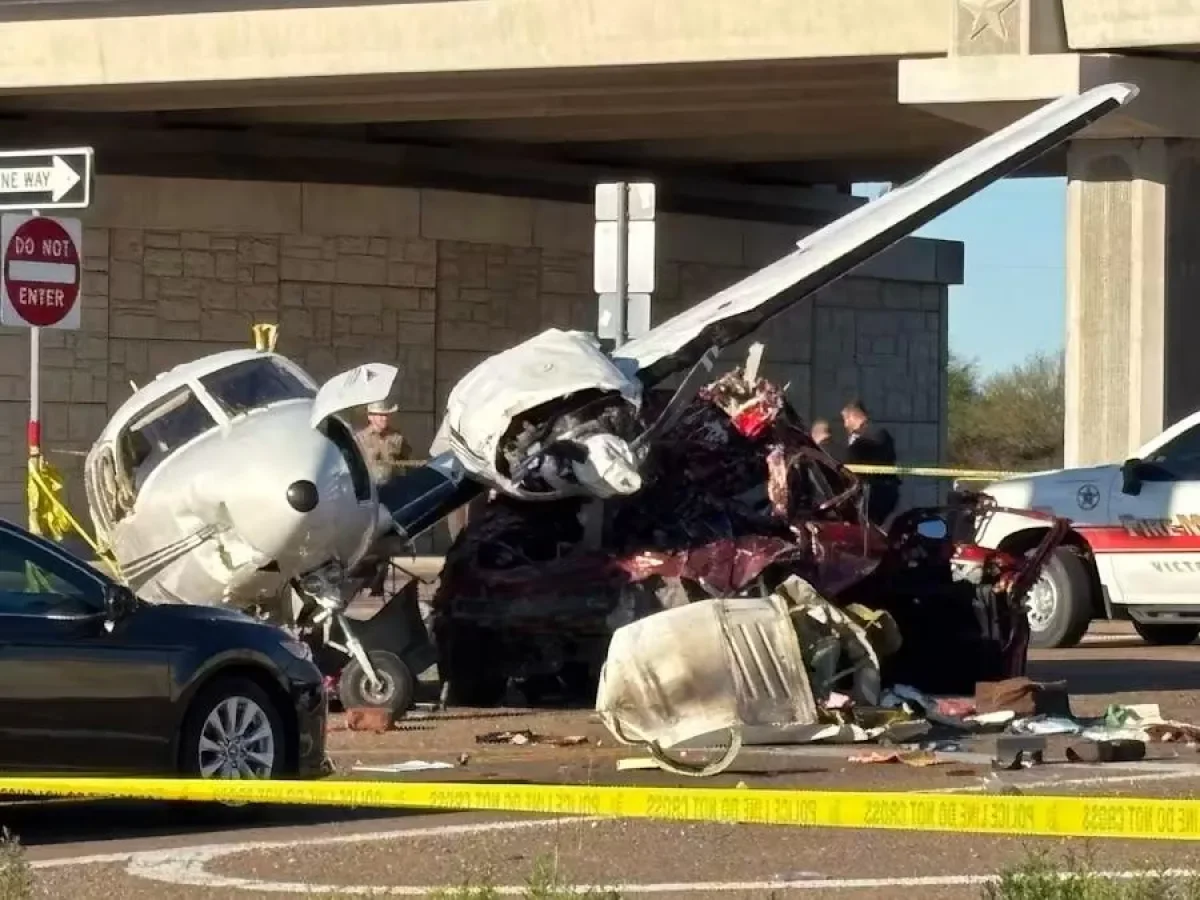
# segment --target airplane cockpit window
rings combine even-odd
[[[139,487],[151,471],[175,450],[206,432],[217,427],[216,421],[190,388],[185,387],[170,394],[146,412],[127,429],[122,439],[122,460],[133,477],[134,483]]]
[[[316,391],[277,361],[269,357],[249,359],[201,377],[200,381],[212,397],[231,417],[285,400],[308,399],[316,396]]]

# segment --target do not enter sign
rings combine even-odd
[[[4,214],[0,227],[0,325],[52,328],[75,330],[80,325],[80,303],[82,227],[78,219]]]

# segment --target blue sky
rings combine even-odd
[[[950,288],[949,342],[953,351],[977,361],[984,374],[1007,368],[1035,351],[1056,352],[1063,347],[1065,283],[1064,258],[1065,218],[1065,178],[1026,178],[1000,181],[960,204],[916,233],[920,236],[964,241],[965,264],[964,285]],[[875,192],[866,184],[854,193]]]

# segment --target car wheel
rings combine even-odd
[[[389,709],[396,716],[402,715],[412,707],[415,697],[415,680],[408,666],[393,653],[376,650],[368,652],[368,657],[375,671],[379,681],[378,685],[372,683],[366,670],[357,660],[352,658],[338,676],[338,695],[344,710],[364,707]]]
[[[1025,600],[1031,633],[1030,645],[1037,648],[1054,648],[1069,647],[1078,644],[1089,627],[1092,617],[1091,584],[1084,561],[1076,550],[1070,547],[1059,547],[1051,554],[1038,580],[1029,591]]]
[[[282,719],[273,701],[261,687],[247,677],[223,678],[202,691],[192,704],[183,726],[181,765],[183,774],[195,777],[219,779],[268,779],[282,774],[286,768],[285,733]]]
[[[1134,619],[1132,623],[1137,634],[1149,644],[1163,646],[1181,646],[1191,644],[1200,634],[1200,625],[1184,624],[1156,624],[1142,623]]]

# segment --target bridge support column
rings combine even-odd
[[[1065,464],[1071,466],[1119,461],[1168,425],[1200,406],[1200,141],[1148,138],[1075,141],[1068,149]]]

